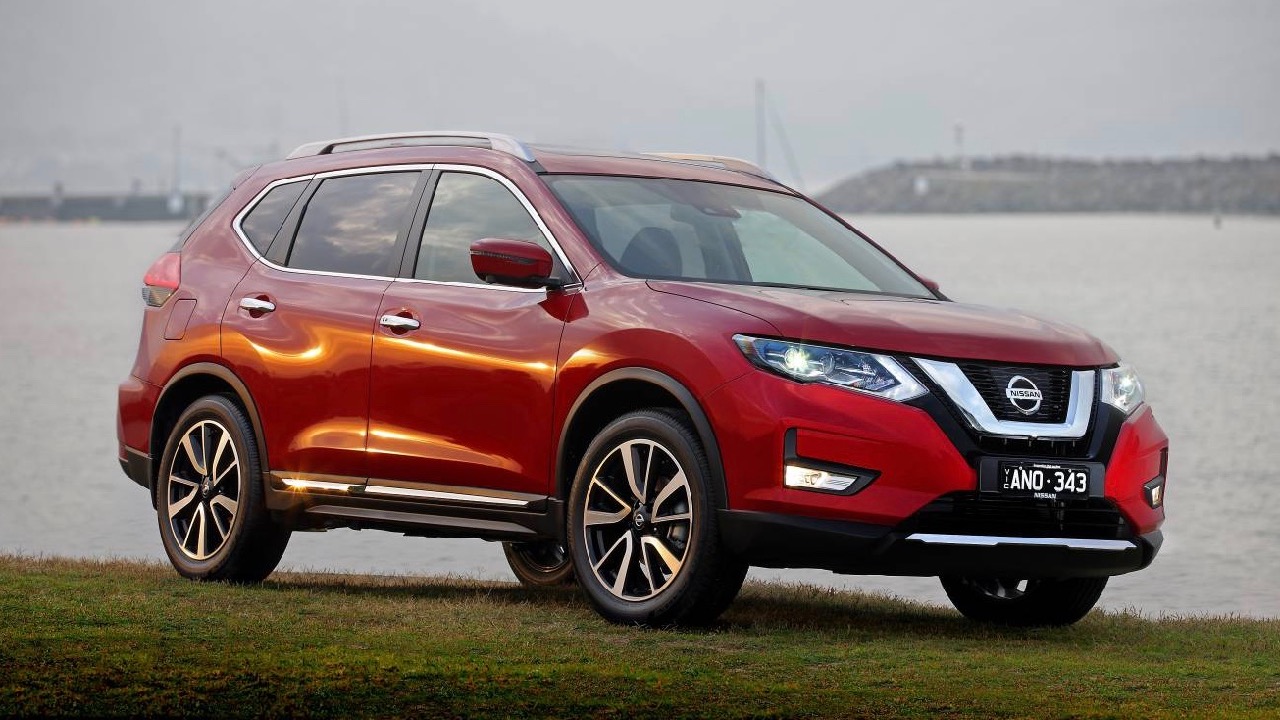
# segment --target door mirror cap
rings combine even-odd
[[[937,295],[941,296],[942,294],[939,283],[933,279],[922,276],[917,276],[921,283],[932,292]]]
[[[474,242],[470,247],[470,256],[473,269],[478,277],[488,283],[530,288],[544,287],[554,289],[563,286],[564,281],[553,277],[554,263],[551,254],[544,248],[532,242],[501,238],[486,238]]]

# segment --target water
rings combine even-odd
[[[1006,216],[928,217],[872,216],[854,221],[958,300],[1016,307],[1086,326],[1138,367],[1172,444],[1165,546],[1152,568],[1113,580],[1101,602],[1105,608],[1135,608],[1146,614],[1223,613],[1280,617],[1280,523],[1273,508],[1280,503],[1279,453],[1273,439],[1280,431],[1280,384],[1270,375],[1280,345],[1280,219],[1229,218],[1216,231],[1209,218],[1148,216]],[[140,324],[139,281],[149,263],[172,243],[177,227],[122,225],[0,225],[0,398],[0,552],[163,559],[154,517],[144,492],[122,475],[115,459],[115,386],[130,369]],[[499,545],[471,540],[412,539],[386,533],[345,531],[295,534],[282,564],[288,568],[384,573],[452,573],[510,579]],[[872,590],[946,603],[934,579],[838,576],[824,571],[753,571],[753,576]]]

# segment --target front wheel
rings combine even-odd
[[[506,558],[511,569],[521,583],[528,587],[553,587],[572,584],[574,572],[572,562],[563,545],[559,541],[548,540],[531,542],[504,542],[503,547]]]
[[[156,494],[157,520],[166,553],[178,573],[191,579],[257,583],[272,572],[281,558],[291,533],[273,522],[264,502],[259,459],[251,425],[239,407],[225,396],[208,396],[195,401],[181,415],[166,444],[157,479]]]
[[[742,585],[748,567],[721,548],[715,512],[717,500],[705,451],[681,415],[667,410],[644,410],[626,414],[605,427],[590,444],[579,467],[569,499],[568,526],[569,550],[579,583],[597,611],[609,621],[645,625],[699,624],[712,621],[728,607]]]
[[[1082,619],[1096,604],[1107,583],[1107,578],[1033,579],[956,577],[942,577],[941,582],[950,600],[957,610],[970,619],[981,622],[1021,627],[1070,625]]]

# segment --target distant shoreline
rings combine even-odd
[[[1013,155],[988,158],[959,158],[894,163],[850,177],[817,195],[817,200],[839,213],[939,214],[944,213],[1114,213],[1280,216],[1280,155],[1274,155],[1220,159],[1197,158],[1157,160],[1086,160]]]
[[[56,188],[49,194],[28,194],[0,195],[0,222],[12,221],[71,222],[137,221],[146,222],[185,222],[199,215],[210,200],[208,193],[189,193],[149,194],[135,193],[109,194],[67,194]]]

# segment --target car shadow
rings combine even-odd
[[[879,595],[805,586],[749,583],[723,616],[709,625],[697,627],[645,627],[636,629],[692,636],[729,633],[756,636],[774,634],[812,633],[827,639],[883,636],[988,641],[994,638],[1078,645],[1105,641],[1116,623],[1145,625],[1147,621],[1126,615],[1095,615],[1105,626],[1089,619],[1070,628],[1020,628],[974,623],[951,609]],[[587,600],[575,585],[532,589],[513,583],[446,577],[310,575],[285,574],[271,578],[262,585],[263,589],[388,599],[460,601],[474,600],[499,605],[531,605],[596,615]]]
[[[272,576],[261,585],[266,589],[291,590],[393,599],[463,600],[478,599],[504,604],[524,604],[529,603],[562,606],[587,605],[574,585],[542,588],[529,588],[512,582],[490,581],[459,577],[396,576],[364,576],[332,575],[315,573],[301,574],[284,573]]]

